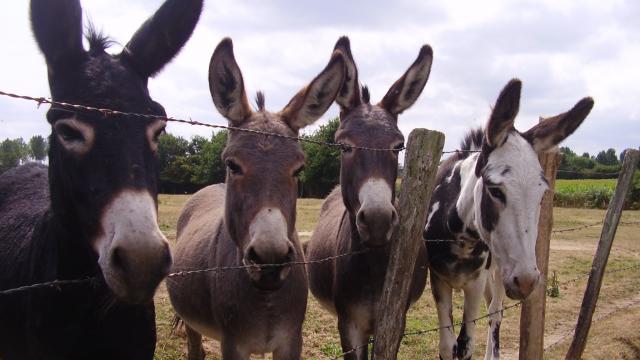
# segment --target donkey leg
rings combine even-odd
[[[488,313],[492,315],[489,316],[489,326],[487,338],[487,345],[485,355],[485,360],[495,360],[499,359],[499,336],[501,321],[503,316],[502,311],[498,311],[503,307],[503,299],[505,295],[504,285],[500,278],[499,269],[495,268],[487,277],[487,280],[485,293],[485,297],[488,302]]]
[[[338,316],[338,326],[344,358],[346,360],[364,360],[368,359],[368,344],[369,336],[365,329],[360,328],[357,323],[345,316]]]
[[[273,353],[273,360],[298,360],[301,358],[302,346],[303,341],[301,329],[299,330],[296,335],[293,335],[289,342],[277,348]]]
[[[188,354],[188,360],[203,360],[205,357],[205,352],[202,343],[202,335],[190,327],[185,323],[185,327],[187,336]]]
[[[222,358],[224,360],[250,360],[250,353],[240,351],[236,345],[236,342],[232,339],[226,338],[222,338],[220,346],[221,346]]]
[[[474,280],[468,283],[464,288],[464,304],[463,323],[461,327],[460,333],[457,339],[457,357],[464,360],[471,359],[475,343],[476,333],[476,325],[474,319],[478,318],[480,311],[480,305],[482,301],[486,280],[485,282],[487,272],[483,272]]]
[[[453,326],[452,307],[452,288],[444,281],[432,272],[430,272],[431,288],[436,304],[440,330],[439,331],[439,345],[440,359],[445,360],[451,360],[455,358],[457,351],[457,344]]]

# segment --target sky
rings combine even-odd
[[[421,46],[428,43],[434,49],[434,61],[430,78],[422,94],[414,105],[399,116],[399,126],[406,137],[412,129],[421,127],[440,131],[446,134],[445,150],[455,150],[466,132],[485,123],[500,90],[512,78],[517,77],[524,83],[516,128],[524,132],[538,122],[539,116],[551,116],[568,110],[584,96],[593,96],[596,105],[581,127],[563,143],[579,153],[614,148],[618,151],[640,144],[640,0],[571,1],[555,0],[517,1],[496,0],[476,1],[397,1],[205,0],[205,8],[193,36],[179,55],[162,72],[149,82],[150,96],[163,105],[170,116],[224,125],[226,121],[215,109],[210,98],[207,76],[209,59],[214,48],[223,37],[232,37],[236,59],[243,73],[248,95],[252,100],[257,89],[266,92],[266,109],[277,112],[326,65],[336,40],[343,35],[349,36],[361,83],[369,86],[372,102],[378,102],[415,59]],[[28,17],[28,1],[0,1],[0,31],[4,46],[0,60],[0,90],[35,96],[49,96],[45,64],[31,33]],[[162,0],[87,0],[82,2],[85,23],[88,19],[118,42],[108,52],[118,53],[134,32],[161,4]],[[50,134],[50,127],[45,119],[46,105],[39,108],[34,103],[0,97],[0,139]],[[210,136],[211,129],[170,123],[167,132],[189,138],[194,135]],[[320,120],[302,131],[308,133],[339,114],[335,103]]]

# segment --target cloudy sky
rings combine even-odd
[[[422,44],[430,44],[434,50],[434,61],[430,79],[416,104],[399,117],[399,126],[406,135],[415,127],[435,129],[446,133],[446,150],[455,149],[468,128],[484,124],[499,91],[510,78],[519,77],[524,86],[516,127],[524,131],[537,122],[538,116],[554,115],[570,108],[583,96],[593,96],[596,105],[584,124],[565,144],[580,152],[592,152],[611,147],[618,149],[640,146],[640,2],[635,0],[537,1],[393,1],[205,0],[205,10],[191,40],[174,61],[149,84],[152,97],[164,105],[171,116],[222,124],[226,123],[211,104],[207,82],[208,62],[214,47],[226,35],[233,39],[236,58],[243,72],[250,97],[258,90],[266,91],[267,108],[274,111],[281,109],[293,95],[324,67],[339,36],[349,35],[362,83],[369,86],[373,101],[378,101],[414,60]],[[49,97],[45,64],[32,37],[28,20],[28,0],[0,2],[0,21],[4,47],[0,63],[0,90]],[[121,44],[125,44],[140,24],[161,4],[162,0],[83,0],[85,16]],[[34,103],[0,98],[0,139],[49,134],[50,129],[44,118],[45,108],[37,109]],[[188,137],[197,134],[208,136],[210,129],[169,124],[168,132]],[[315,126],[338,114],[335,104]],[[109,50],[118,53],[122,46],[116,45]]]

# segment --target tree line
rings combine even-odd
[[[7,138],[0,143],[0,173],[2,173],[9,169],[29,161],[33,161],[42,162],[46,159],[48,151],[48,140],[42,136],[37,135],[30,138],[28,142],[25,142],[22,138],[10,139]]]
[[[226,145],[228,134],[226,130],[211,133],[209,137],[195,135],[190,140],[167,133],[161,136],[158,147],[160,186],[159,190],[163,193],[192,193],[205,186],[225,181],[226,169],[221,157],[222,152]],[[306,165],[299,178],[300,197],[324,197],[339,183],[340,163],[340,149],[309,142],[300,142],[306,157]],[[615,178],[620,170],[624,152],[618,155],[613,148],[601,151],[594,155],[587,153],[579,155],[568,147],[559,148],[563,157],[557,177],[567,179],[596,178]],[[45,161],[48,148],[48,140],[37,134],[25,142],[22,138],[6,139],[0,143],[0,173],[28,161]],[[304,138],[324,142],[333,142],[335,133],[339,125],[339,118],[334,118],[310,134],[300,136]]]

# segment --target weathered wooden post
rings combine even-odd
[[[614,194],[609,204],[605,218],[598,247],[595,254],[589,278],[579,315],[573,340],[566,356],[567,360],[580,359],[586,346],[586,342],[590,328],[593,314],[595,309],[612,244],[619,222],[625,200],[630,188],[634,172],[637,168],[640,157],[640,151],[632,149],[627,149]]]
[[[541,273],[541,278],[537,287],[523,303],[521,311],[520,324],[520,339],[519,360],[535,360],[543,358],[544,348],[544,333],[546,302],[546,291],[548,272],[550,241],[553,223],[553,203],[556,175],[559,166],[563,156],[557,150],[538,155],[545,176],[549,183],[549,189],[545,193],[542,199],[538,227],[538,234],[536,244],[536,255],[538,268]]]
[[[405,158],[404,175],[399,196],[398,212],[400,224],[391,245],[389,262],[377,316],[373,359],[396,359],[398,350],[405,325],[410,283],[422,236],[423,229],[426,221],[427,209],[435,182],[435,177],[441,156],[445,137],[443,133],[424,129],[415,129],[410,133]]]

